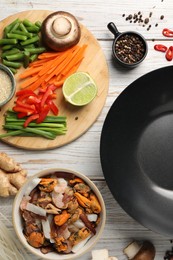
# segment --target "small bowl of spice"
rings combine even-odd
[[[119,32],[117,28],[113,22],[110,22],[107,26],[109,30],[113,33],[115,37],[113,42],[112,49],[113,55],[116,60],[117,61],[122,65],[125,67],[129,68],[133,68],[140,64],[145,58],[147,54],[148,50],[148,47],[146,41],[142,35],[138,33],[133,31],[129,31],[121,33]]]
[[[10,101],[13,96],[15,92],[15,88],[16,86],[14,77],[10,69],[7,67],[1,64],[0,65],[0,108],[8,102]]]

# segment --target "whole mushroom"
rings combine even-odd
[[[153,244],[149,241],[145,241],[142,243],[136,242],[138,241],[134,241],[131,243],[123,250],[127,257],[131,260],[153,260],[155,257],[155,248]]]
[[[43,21],[42,28],[41,33],[42,31],[42,37],[44,42],[46,46],[55,51],[63,51],[75,45],[79,42],[81,35],[81,31],[80,26],[76,18],[70,13],[62,11],[57,11],[47,16],[45,20]]]

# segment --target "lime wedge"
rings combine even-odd
[[[76,72],[68,77],[65,81],[62,88],[63,94],[66,100],[70,103],[76,106],[82,106],[87,104],[91,102],[95,97],[97,93],[97,87],[94,81],[88,73],[82,72]]]

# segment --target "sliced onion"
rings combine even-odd
[[[83,221],[79,219],[72,224],[74,225],[78,228],[80,229],[84,227],[85,227],[85,225]]]
[[[90,222],[96,222],[98,217],[98,215],[96,214],[87,214],[87,217]]]
[[[30,201],[31,197],[29,196],[23,196],[23,197],[20,204],[20,208],[22,211],[26,209],[27,203]]]
[[[45,216],[46,216],[46,210],[45,210],[42,208],[35,205],[31,203],[27,203],[26,208],[26,210],[30,211],[38,215]]]
[[[51,232],[49,220],[47,219],[45,220],[41,220],[42,224],[43,231],[44,235],[47,239],[50,239],[50,232]]]
[[[39,178],[35,178],[31,180],[28,186],[25,191],[24,195],[29,195],[32,190],[40,183],[41,179]]]
[[[78,245],[73,246],[72,251],[73,253],[77,253],[80,249],[84,247],[84,246],[92,236],[93,235],[89,235],[88,237],[77,244]]]

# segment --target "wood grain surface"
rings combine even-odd
[[[120,260],[128,260],[123,252],[123,248],[127,246],[132,240],[150,240],[154,245],[156,249],[156,255],[154,260],[164,260],[165,250],[171,250],[173,245],[170,241],[171,237],[167,237],[156,233],[142,226],[129,216],[118,204],[112,195],[106,183],[101,169],[99,148],[100,144],[100,136],[105,118],[112,104],[125,88],[135,80],[146,73],[159,68],[173,64],[173,61],[169,62],[165,59],[165,54],[154,51],[154,44],[163,44],[168,47],[172,45],[172,38],[167,38],[162,35],[162,29],[165,28],[173,29],[173,0],[147,0],[143,1],[135,0],[81,0],[70,0],[66,1],[62,0],[0,0],[0,20],[25,10],[43,10],[41,9],[56,11],[64,10],[73,13],[78,19],[97,39],[105,55],[109,70],[109,89],[105,104],[100,114],[97,119],[87,132],[74,141],[52,150],[29,150],[19,149],[4,142],[0,142],[0,151],[6,152],[9,156],[13,157],[16,161],[22,164],[23,168],[28,170],[29,177],[43,169],[54,168],[66,168],[81,172],[94,181],[103,196],[106,205],[107,213],[107,219],[104,231],[98,243],[94,246],[93,250],[107,248],[110,256],[115,256]],[[139,66],[132,70],[128,70],[113,62],[112,57],[112,45],[113,35],[107,28],[108,22],[114,22],[117,26],[120,32],[132,30],[140,33],[146,38],[149,49],[146,59]],[[11,197],[7,198],[0,198],[0,212],[6,216],[7,220],[5,223],[9,231],[14,232],[13,224],[9,224],[8,220],[12,221],[12,206],[14,198]],[[153,12],[149,22],[152,26],[149,30],[138,23],[126,21],[126,15],[137,13],[141,11],[143,18],[148,17],[150,12]],[[92,260],[91,251],[76,260]],[[43,259],[30,254],[28,259],[35,260],[41,260]],[[164,15],[164,20],[160,19],[160,15]],[[0,22],[0,31],[4,25]],[[126,191],[126,187],[124,187],[124,194]],[[121,16],[125,13],[125,17]],[[3,260],[0,256],[0,260]]]
[[[108,68],[105,57],[101,48],[98,42],[95,38],[86,27],[81,24],[81,37],[79,45],[88,44],[87,48],[85,52],[85,56],[78,70],[88,72],[95,81],[98,87],[98,91],[97,95],[93,101],[89,104],[85,106],[80,107],[76,107],[69,104],[65,101],[62,92],[61,88],[57,90],[57,97],[56,103],[59,108],[59,115],[67,116],[67,132],[65,135],[57,136],[55,140],[50,140],[40,137],[18,137],[20,136],[4,138],[3,141],[15,146],[26,149],[35,150],[42,150],[55,148],[66,144],[76,139],[89,129],[89,127],[94,123],[101,111],[105,103],[106,98],[108,90],[109,82]],[[0,28],[3,28],[9,24],[17,18],[23,19],[26,18],[33,22],[38,20],[42,21],[52,12],[45,10],[35,10],[33,11],[24,11],[8,17],[0,22]],[[12,100],[0,110],[0,134],[5,132],[2,127],[4,123],[4,115],[7,110],[8,109],[13,107],[15,99],[15,95]],[[18,76],[23,69],[25,68],[21,68],[15,76],[17,89],[18,91],[20,88],[20,81]],[[2,35],[3,29],[1,31],[0,38]]]

